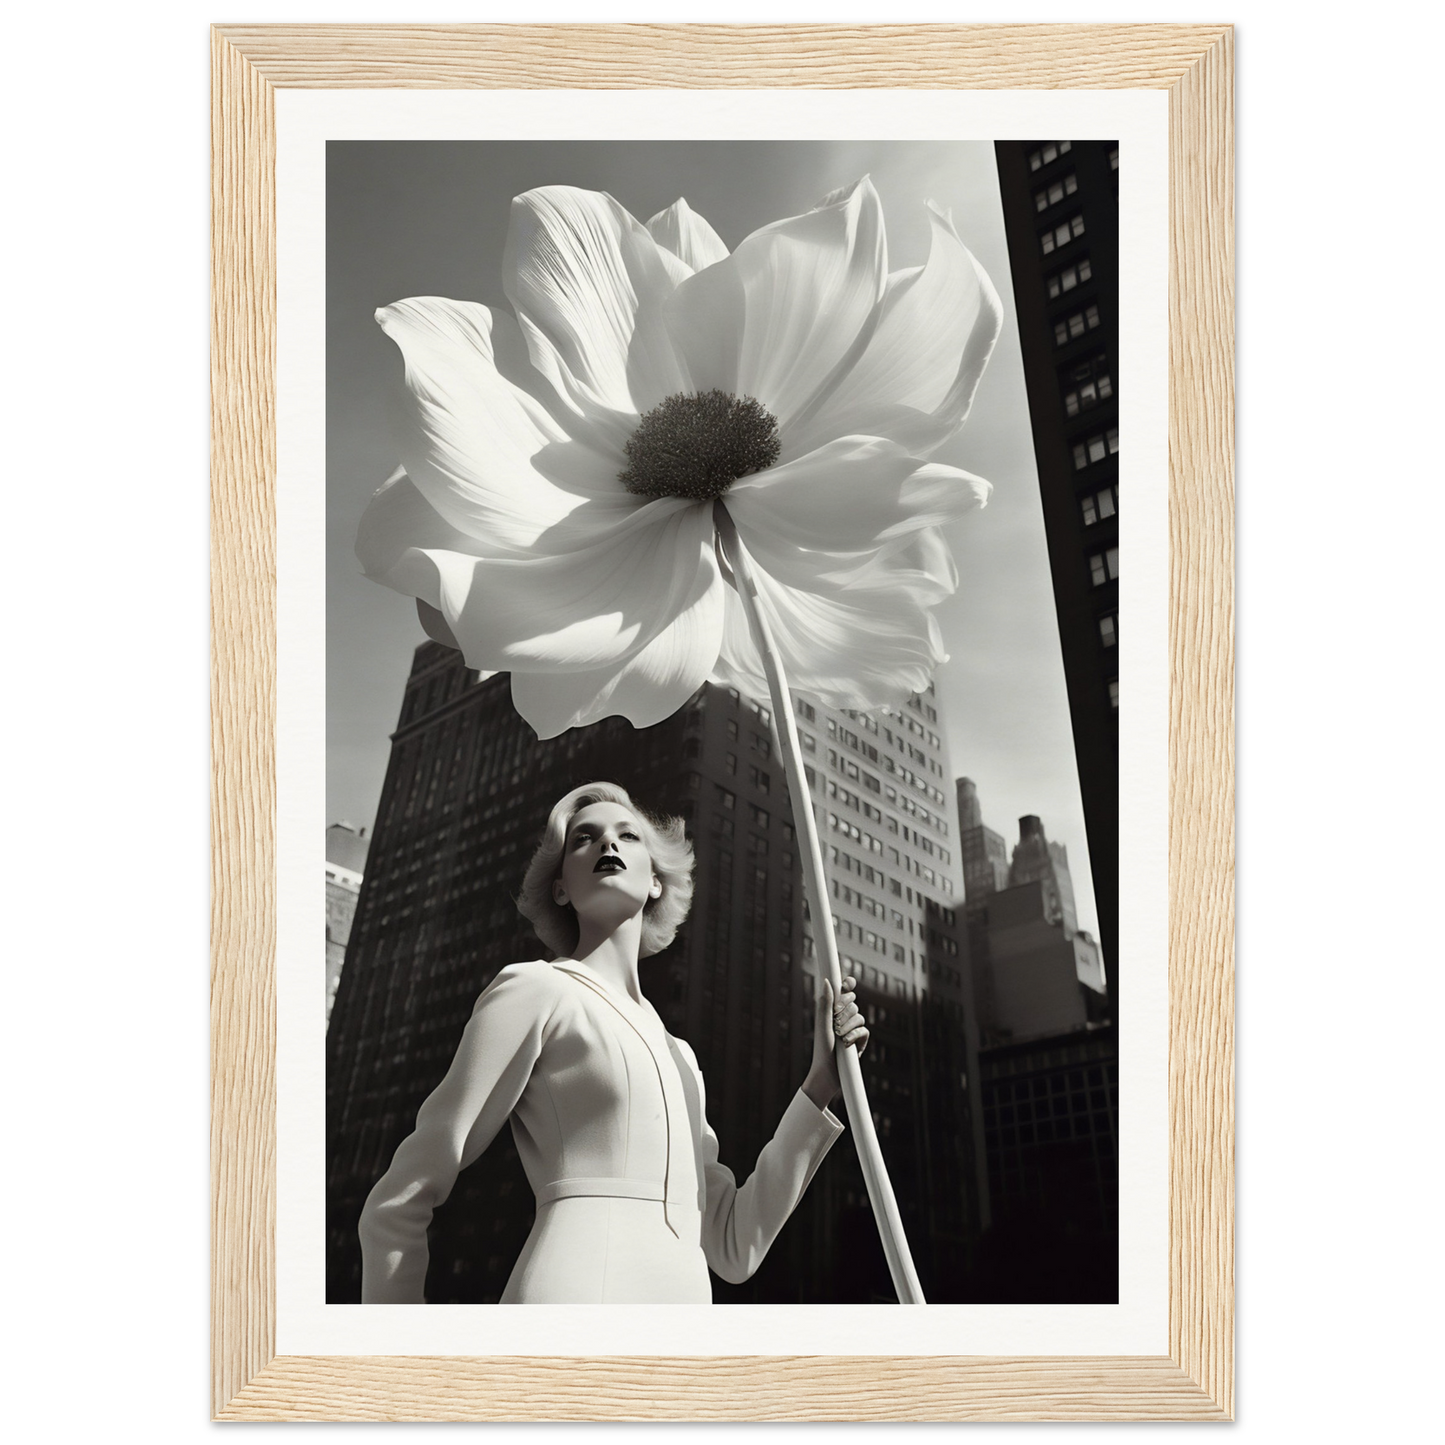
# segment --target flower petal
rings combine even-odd
[[[794,461],[740,479],[729,488],[724,502],[751,548],[759,542],[786,543],[800,548],[850,552],[876,551],[880,545],[919,529],[942,526],[988,501],[990,484],[958,468],[920,462],[895,442],[856,435],[832,442]]]
[[[684,198],[679,198],[672,206],[652,217],[647,223],[647,229],[658,243],[680,259],[694,272],[727,258],[729,250],[707,220],[692,210]]]
[[[858,709],[903,705],[909,696],[925,689],[936,667],[947,658],[930,604],[937,599],[895,577],[893,586],[812,591],[785,585],[759,568],[757,578],[763,607],[791,687],[813,695],[829,706]],[[765,674],[740,600],[729,590],[722,642],[714,677],[756,697],[768,696]]]
[[[400,450],[410,481],[456,529],[486,542],[493,555],[526,553],[542,532],[562,521],[585,500],[616,495],[614,459],[572,438],[524,386],[530,372],[519,330],[511,318],[478,304],[420,296],[378,310],[377,321],[403,353],[409,404]]]
[[[435,585],[435,569],[414,572],[415,560],[409,554],[444,550],[472,556],[486,555],[481,543],[450,524],[431,504],[401,467],[397,469],[371,498],[360,521],[355,548],[365,577],[426,602],[435,609],[439,606],[439,587]],[[423,584],[420,588],[411,584],[419,577]]]
[[[686,367],[692,391],[716,389],[760,400],[783,426],[811,403],[864,340],[888,277],[882,205],[867,178],[805,214],[780,221],[751,234],[727,257],[681,283],[666,305],[667,324]]]
[[[929,259],[925,267],[891,275],[875,328],[860,356],[813,413],[783,437],[785,459],[842,434],[864,432],[894,437],[916,452],[933,450],[961,426],[1001,328],[1002,306],[990,279],[960,240],[949,215],[929,203],[932,237]]]
[[[400,471],[373,498],[359,528],[357,552],[368,576],[418,600],[428,634],[460,648],[469,666],[485,671],[510,670],[518,707],[543,737],[615,712],[644,727],[668,715],[704,681],[717,657],[722,627],[722,585],[715,558],[711,509],[674,499],[653,502],[589,533],[588,544],[504,559],[483,554],[479,543],[452,527]]]
[[[623,716],[637,728],[652,726],[675,713],[711,674],[721,645],[725,585],[715,576],[712,585],[621,668],[581,672],[512,672],[511,688],[515,708],[542,739],[616,715]]]
[[[950,547],[938,529],[928,528],[910,535],[899,544],[864,558],[856,566],[845,564],[819,574],[820,581],[845,587],[874,588],[905,588],[923,604],[933,606],[957,591],[959,576]]]
[[[691,270],[610,196],[566,186],[549,186],[528,192],[514,199],[503,261],[503,287],[517,314],[533,362],[569,404],[585,412],[599,406],[619,413],[642,413],[682,388],[681,374],[660,315],[662,304]]]

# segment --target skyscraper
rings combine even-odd
[[[980,1067],[993,1230],[979,1252],[980,1262],[971,1284],[979,1302],[1115,1302],[1118,1296],[1118,1076],[1116,1032],[1112,1023],[991,1046],[980,1053]]]
[[[1041,819],[1031,814],[1019,818],[1019,838],[1006,871],[1001,862],[1008,852],[1003,839],[984,825],[977,790],[970,779],[959,778],[957,788],[966,849],[988,866],[973,866],[965,912],[980,1038],[985,1045],[1073,1028],[1108,1017],[1104,967],[1096,940],[1077,926],[1077,912],[1066,847],[1048,839]]]
[[[1051,920],[1061,924],[1066,937],[1072,938],[1078,930],[1074,896],[1066,849],[1063,844],[1047,839],[1041,820],[1032,814],[1019,818],[1019,842],[1014,849],[1009,872],[1009,886],[1014,887],[1031,882],[1038,882],[1042,885],[1046,911]]]
[[[969,1283],[970,1297],[980,1302],[1107,1302],[1117,1299],[1118,1121],[1117,1045],[1106,998],[1103,965],[1096,942],[1077,927],[1066,849],[1048,839],[1041,819],[1029,814],[1019,820],[1020,836],[1008,871],[996,867],[971,873],[966,913],[981,1035],[979,1076],[991,1225]],[[960,818],[974,839],[986,833],[977,791],[969,779],[959,779]],[[989,850],[995,861],[1006,854],[1002,837]]]
[[[1119,545],[1118,524],[1118,174],[1119,152],[1114,141],[996,142],[999,180],[1056,606],[1104,957],[1108,962],[1110,1000],[1115,998],[1118,870]]]
[[[364,871],[369,842],[365,828],[358,829],[345,821],[327,827],[325,859],[326,897],[326,1016],[329,1021],[338,986]]]
[[[744,1178],[804,1075],[811,1052],[817,961],[803,901],[797,839],[768,709],[710,684],[665,723],[637,732],[618,718],[539,742],[512,709],[507,677],[478,681],[455,652],[429,642],[418,649],[403,701],[348,957],[328,1037],[328,1298],[338,1303],[360,1297],[355,1225],[362,1201],[448,1064],[477,994],[506,962],[546,955],[512,901],[550,806],[574,785],[605,778],[628,788],[641,806],[684,817],[698,850],[692,915],[669,950],[642,964],[642,984],[670,1030],[692,1043],[708,1084],[708,1111],[727,1162]],[[855,972],[873,1036],[863,1061],[871,1105],[921,1270],[954,1281],[979,1225],[981,1119],[964,997],[967,961],[954,908],[956,859],[943,812],[936,703],[928,696],[900,716],[866,721],[797,700],[845,969]],[[759,1273],[744,1286],[714,1285],[719,1301],[818,1300],[886,1293],[887,1282],[853,1150],[834,1149]],[[505,1134],[462,1177],[432,1226],[428,1298],[435,1302],[496,1300],[531,1224],[533,1199]]]
[[[970,907],[982,902],[990,894],[1009,885],[1009,857],[1005,838],[983,823],[979,799],[974,781],[964,776],[955,781],[960,830],[959,843],[965,891],[965,906]]]
[[[809,770],[844,969],[860,978],[860,999],[879,1047],[862,1059],[872,1107],[928,1299],[960,1298],[975,1239],[988,1218],[987,1184],[981,1169],[982,1115],[976,1080],[978,1032],[968,939],[961,911],[964,896],[961,855],[950,816],[949,763],[932,686],[901,709],[866,715],[814,707],[802,698],[798,729],[805,754],[818,760]],[[854,1211],[858,1258],[867,1261],[871,1283],[857,1298],[890,1298],[854,1155],[847,1157],[841,1215]],[[914,1201],[927,1201],[929,1214],[918,1210]]]

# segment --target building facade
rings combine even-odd
[[[970,1284],[978,1302],[1053,1302],[1112,1303],[1118,1300],[1118,1067],[1116,1029],[1110,1023],[983,1049],[980,1060],[986,1147],[993,1226]]]
[[[1066,850],[1048,840],[1042,821],[1031,815],[1019,819],[1020,837],[1006,876],[995,868],[970,872],[965,908],[981,1036],[979,1075],[991,1226],[979,1249],[967,1290],[977,1302],[1109,1302],[1118,1299],[1118,1091],[1117,1044],[1099,947],[1077,926]],[[985,831],[976,788],[966,779],[959,779],[960,815],[975,836]]]
[[[1010,855],[1004,837],[983,823],[979,797],[973,780],[963,777],[956,781],[956,797],[959,820],[959,844],[964,884],[966,907],[1009,885]]]
[[[1060,924],[1066,936],[1071,938],[1078,932],[1077,915],[1066,847],[1046,837],[1041,820],[1035,814],[1019,818],[1019,842],[1014,848],[1009,871],[1010,887],[1036,882],[1041,885],[1046,912],[1051,921]]]
[[[363,876],[369,843],[365,828],[358,829],[348,823],[342,822],[328,826],[326,833],[325,875],[326,951],[326,1017],[329,1022],[342,970]]]
[[[860,980],[859,997],[873,1035],[862,1065],[870,1102],[927,1298],[938,1301],[965,1298],[974,1245],[989,1216],[987,1181],[982,1169],[982,1113],[977,1084],[978,1024],[967,935],[963,917],[964,883],[948,755],[933,687],[900,709],[863,714],[821,708],[799,698],[799,730],[824,851],[842,967]],[[836,1171],[838,1199],[828,1207],[851,1225],[852,1249],[858,1267],[855,1300],[893,1299],[855,1154],[850,1153]]]
[[[1118,872],[1119,543],[1118,497],[1118,145],[1112,141],[996,142],[999,178],[1055,599],[1111,1004],[1115,1000]]]
[[[362,1202],[448,1065],[477,995],[504,964],[545,954],[512,899],[553,802],[572,787],[602,778],[622,784],[644,808],[684,817],[698,852],[692,915],[669,949],[642,964],[642,985],[670,1031],[692,1044],[708,1084],[708,1112],[727,1164],[745,1178],[809,1066],[818,963],[803,894],[798,842],[768,709],[710,684],[665,723],[639,731],[617,718],[540,742],[513,710],[506,676],[477,680],[453,650],[429,642],[418,649],[395,734],[367,869],[328,1038],[328,1300],[359,1299],[359,1253],[355,1230]],[[894,718],[863,721],[797,700],[844,967],[856,973],[873,1037],[862,1061],[873,1113],[926,1288],[955,1289],[980,1226],[982,1119],[958,900],[957,849],[939,802],[946,770],[931,696]],[[835,1147],[758,1274],[743,1286],[714,1283],[718,1301],[759,1302],[892,1297],[853,1149]],[[532,1221],[533,1201],[507,1131],[463,1175],[432,1225],[428,1298],[435,1302],[491,1302],[499,1296]]]

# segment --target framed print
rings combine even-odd
[[[216,1419],[1227,1419],[1232,1417],[1232,34],[1228,27],[217,26],[213,31],[214,1404]],[[818,1400],[816,1370],[849,1384]]]

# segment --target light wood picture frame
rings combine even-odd
[[[212,379],[213,873],[212,969],[213,1411],[217,1420],[1225,1420],[1233,1417],[1233,37],[1228,25],[910,26],[217,26],[212,29],[213,295]],[[275,1349],[276,1091],[276,324],[275,90],[282,88],[702,89],[733,87],[1166,90],[1170,162],[1169,419],[1170,614],[1169,1047],[1169,1352],[1155,1357],[549,1357],[521,1358],[278,1356]],[[829,1375],[825,1397],[815,1388],[820,1365]]]

